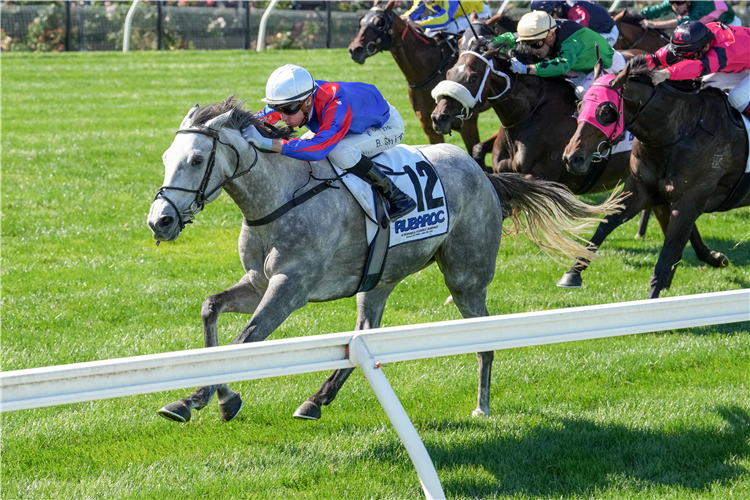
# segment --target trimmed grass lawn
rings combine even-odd
[[[156,247],[145,222],[150,203],[163,180],[162,156],[187,109],[238,94],[250,108],[260,108],[267,76],[282,63],[302,64],[318,79],[375,83],[406,120],[406,144],[421,144],[426,140],[409,105],[405,80],[389,54],[375,56],[358,67],[343,49],[319,51],[2,54],[2,370],[13,370],[203,347],[200,306],[206,297],[237,283],[243,272],[236,253],[241,214],[225,194],[206,208],[175,242]],[[476,395],[476,359],[469,355],[392,364],[384,370],[429,450],[448,498],[581,499],[750,499],[750,322],[503,351],[495,353],[490,419],[472,419]],[[233,384],[246,403],[236,420],[222,424],[214,402],[187,423],[178,425],[156,416],[156,409],[187,394],[186,390],[2,414],[1,492],[4,499],[71,499],[422,498],[422,492],[410,459],[364,378],[356,371],[318,423],[291,419],[292,411],[318,388],[328,374],[319,373]],[[644,299],[663,238],[653,219],[647,237],[634,241],[637,220],[622,227],[605,242],[600,258],[584,275],[584,288],[570,291],[553,286],[565,270],[522,238],[504,240],[487,304],[492,315]],[[748,207],[725,213],[704,215],[697,223],[708,246],[729,256],[732,266],[719,270],[705,267],[688,246],[667,297],[750,287],[750,231]],[[435,265],[400,283],[388,302],[383,323],[388,326],[458,319],[456,307],[442,305],[449,294]],[[354,298],[309,306],[293,314],[270,338],[276,339],[352,330],[356,315]],[[229,314],[220,317],[220,341],[227,344],[250,318]],[[497,118],[487,112],[479,119],[483,139],[498,128]],[[448,141],[461,145],[458,133]]]

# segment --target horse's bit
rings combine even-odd
[[[207,199],[217,191],[221,189],[230,181],[249,172],[255,165],[258,159],[258,153],[256,148],[251,144],[255,152],[255,158],[251,165],[245,170],[238,173],[240,162],[240,154],[232,144],[224,142],[219,139],[220,132],[206,127],[195,127],[178,130],[175,134],[188,133],[194,133],[207,136],[213,138],[212,148],[210,152],[205,173],[198,189],[193,190],[174,186],[164,186],[160,187],[153,201],[161,197],[175,210],[180,223],[180,230],[184,229],[187,224],[191,223],[196,214],[202,210],[205,204]],[[211,175],[214,166],[217,146],[217,142],[227,146],[229,146],[234,152],[236,156],[236,164],[233,175],[228,178],[211,190],[206,193],[207,185]],[[164,192],[169,189],[196,194],[196,197],[189,207],[182,213],[175,204]]]

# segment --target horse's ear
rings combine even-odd
[[[189,110],[187,114],[182,121],[181,126],[180,124],[180,129],[187,128],[191,125],[192,117],[197,110],[199,106],[197,103],[194,107]]]
[[[216,130],[220,130],[223,125],[227,122],[231,115],[233,111],[231,110],[227,112],[214,118],[205,123],[205,127]]]
[[[594,81],[596,81],[602,74],[603,67],[602,60],[599,58],[596,63],[594,69]]]
[[[599,51],[599,47],[598,43],[595,45],[597,61],[594,68],[594,75],[593,77],[595,82],[601,75],[602,73],[603,66]]]
[[[389,0],[387,4],[384,9],[387,13],[388,12],[392,11],[395,5],[396,1],[394,0]]]
[[[619,90],[623,85],[627,79],[630,72],[631,66],[629,63],[621,72],[616,75],[615,79],[610,82],[610,87],[615,90]]]

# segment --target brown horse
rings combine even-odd
[[[614,154],[604,162],[607,166],[590,177],[568,172],[562,159],[564,148],[576,128],[576,121],[573,117],[576,107],[573,87],[562,79],[542,78],[530,75],[518,75],[510,70],[510,56],[492,49],[482,55],[479,42],[461,54],[457,63],[448,73],[448,80],[460,94],[467,92],[470,96],[455,95],[467,102],[461,103],[451,95],[442,95],[432,114],[433,127],[442,133],[461,128],[464,122],[461,117],[471,113],[471,101],[491,104],[503,126],[498,139],[503,145],[498,155],[493,157],[494,172],[518,172],[542,179],[562,183],[577,194],[610,190],[629,175],[629,152]],[[448,84],[442,84],[447,90]]]
[[[669,42],[669,38],[656,29],[646,29],[640,26],[640,22],[645,19],[643,15],[635,11],[629,10],[624,10],[613,16],[619,31],[619,38],[613,49],[621,52],[626,51],[636,54],[634,51],[643,51],[647,53],[652,53]]]
[[[435,105],[431,93],[433,88],[444,79],[447,71],[458,58],[459,49],[455,42],[445,38],[438,39],[426,36],[393,12],[395,1],[390,1],[383,7],[378,6],[378,1],[360,22],[360,30],[349,46],[350,57],[361,65],[369,57],[383,51],[389,51],[408,81],[410,101],[430,144],[444,143],[443,135],[433,129],[430,119],[430,113]],[[467,150],[481,166],[485,166],[483,151],[491,150],[495,136],[485,145],[480,142],[476,115],[474,115],[460,132]],[[473,29],[481,31],[480,36],[489,36],[515,30],[517,23],[509,19],[496,16],[491,22],[473,24]],[[476,144],[478,155],[472,155]]]
[[[606,217],[591,239],[592,249],[597,249],[609,233],[644,209],[653,208],[666,239],[651,277],[649,298],[656,298],[664,288],[669,288],[686,244],[689,239],[699,259],[713,267],[726,267],[728,258],[721,253],[710,251],[701,240],[695,224],[700,215],[750,205],[750,174],[743,174],[748,156],[748,138],[739,116],[733,118],[725,96],[717,89],[708,89],[701,92],[681,90],[678,83],[664,83],[654,87],[650,77],[653,71],[647,67],[646,58],[642,56],[629,62],[627,67],[608,86],[619,94],[617,101],[600,103],[599,124],[614,123],[622,113],[624,125],[636,136],[631,159],[632,174],[625,183],[625,191],[631,193],[622,212]],[[591,158],[600,142],[609,140],[600,129],[587,122],[581,122],[565,150],[565,161],[571,171],[584,175],[592,168]],[[580,274],[589,264],[584,260],[578,260],[561,280],[562,286],[581,286]]]

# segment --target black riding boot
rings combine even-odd
[[[363,155],[360,161],[348,171],[353,173],[367,182],[373,187],[379,189],[388,201],[388,216],[391,221],[399,219],[411,212],[417,207],[417,203],[409,196],[398,188],[380,169],[370,158]]]

